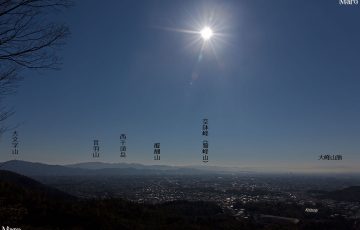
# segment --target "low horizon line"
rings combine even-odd
[[[287,169],[283,169],[286,167],[272,166],[230,166],[208,165],[195,164],[185,165],[158,164],[135,163],[133,162],[117,162],[95,161],[88,161],[72,163],[65,163],[61,164],[46,162],[32,161],[16,159],[12,159],[6,161],[0,162],[1,165],[7,162],[15,161],[31,163],[58,166],[62,166],[67,167],[72,165],[89,163],[110,164],[123,164],[130,165],[135,164],[145,166],[165,166],[177,168],[202,167],[206,168],[207,167],[212,167],[219,168],[213,172],[216,172],[239,173],[243,172],[265,174],[263,173],[269,173],[274,174],[278,173],[283,174],[324,174],[328,173],[333,174],[360,174],[360,170],[356,171],[356,170],[345,171],[337,170],[332,171],[327,169],[327,167],[319,167],[323,170],[310,171],[309,168],[294,168],[293,170]],[[278,168],[276,169],[282,168],[282,170],[269,170],[269,168]],[[341,168],[345,168],[349,169],[349,167],[339,167]],[[258,169],[262,167],[264,169]]]

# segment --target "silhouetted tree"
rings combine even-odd
[[[0,136],[5,130],[4,121],[13,114],[12,110],[5,107],[2,103],[3,99],[8,95],[14,93],[18,84],[22,79],[23,75],[20,75],[20,71],[27,69],[55,69],[59,68],[59,59],[56,54],[56,47],[63,44],[65,38],[69,33],[67,26],[57,23],[51,23],[49,19],[50,13],[61,10],[70,6],[72,2],[69,0],[0,0]]]

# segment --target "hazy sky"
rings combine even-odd
[[[309,170],[352,171],[360,164],[360,5],[340,6],[338,0],[298,1],[279,0],[189,1],[122,1],[114,0],[103,2],[92,0],[76,1],[76,7],[56,16],[69,25],[72,33],[61,53],[64,65],[59,72],[23,72],[25,78],[16,95],[9,97],[6,103],[15,108],[17,114],[8,120],[9,124],[19,124],[20,159],[60,164],[87,161],[92,161],[92,139],[100,139],[100,160],[108,162],[132,162],[150,164],[193,165],[202,164],[201,151],[202,145],[201,126],[202,118],[209,118],[209,165],[253,167],[272,170],[293,168]],[[201,52],[202,42],[199,34],[184,33],[178,30],[199,30],[206,25],[212,25],[215,35],[211,41],[214,46],[206,45]],[[6,133],[0,140],[0,161],[12,159],[11,153],[11,133]],[[128,135],[128,156],[125,160],[119,157],[119,136],[122,132]],[[318,161],[320,154],[343,154],[343,161]],[[153,142],[161,142],[161,161],[153,161]]]

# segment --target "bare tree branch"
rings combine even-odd
[[[14,93],[19,83],[22,79],[19,75],[21,70],[30,69],[59,69],[61,62],[53,49],[64,44],[64,39],[70,34],[67,26],[57,23],[51,23],[48,17],[50,12],[62,10],[69,7],[73,4],[71,0],[0,0],[0,136],[6,129],[4,123],[6,119],[13,114],[13,111],[8,109],[1,104],[5,96]]]

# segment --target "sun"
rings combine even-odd
[[[206,41],[208,40],[213,36],[213,32],[211,28],[209,27],[204,27],[200,32],[201,36],[205,42]]]

